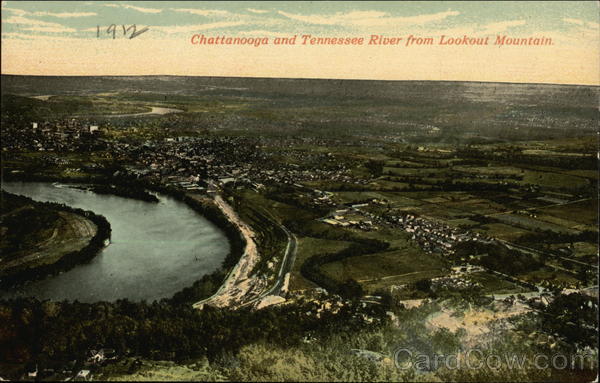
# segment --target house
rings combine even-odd
[[[82,379],[85,381],[89,381],[92,379],[92,375],[90,374],[90,370],[82,370],[75,376],[74,380],[78,380]]]
[[[95,364],[99,364],[107,360],[110,360],[115,358],[115,350],[113,349],[103,348],[99,350],[92,350],[90,351],[91,357],[87,360],[91,363]]]
[[[27,371],[27,376],[30,378],[36,378],[38,373],[38,367],[36,363],[35,368],[36,369],[29,369],[29,371]]]
[[[208,184],[207,189],[207,193],[210,194],[216,194],[218,191],[218,187],[211,181],[209,181]]]

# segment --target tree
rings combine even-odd
[[[361,298],[364,293],[362,286],[354,279],[351,278],[339,286],[339,294],[344,297],[350,299],[356,299]]]
[[[574,293],[567,295],[556,295],[556,298],[542,310],[542,326],[547,333],[553,334],[557,334],[573,344],[581,346],[586,346],[595,347],[598,342],[598,307],[595,299],[580,293]]]
[[[421,279],[416,282],[415,283],[415,288],[420,291],[425,292],[430,292],[431,286],[431,281],[428,279]]]
[[[371,160],[370,160],[366,162],[364,166],[376,177],[382,176],[384,164],[383,161]]]

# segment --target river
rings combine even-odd
[[[138,113],[124,114],[116,114],[104,115],[100,117],[133,117],[149,115],[163,115],[173,113],[179,113],[183,112],[183,110],[171,108],[161,107],[157,107],[151,106],[151,111]]]
[[[213,224],[183,203],[165,195],[158,195],[160,203],[152,203],[109,195],[101,195],[64,186],[41,182],[3,182],[2,188],[11,193],[25,195],[35,200],[64,203],[72,207],[90,210],[106,217],[112,228],[111,243],[89,262],[57,275],[29,283],[12,291],[0,291],[0,298],[31,296],[40,299],[63,300],[77,300],[81,302],[112,301],[123,298],[135,301],[149,301],[169,297],[184,288],[190,286],[201,277],[218,269],[231,248],[224,233]]]

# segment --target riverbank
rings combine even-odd
[[[29,281],[43,278],[49,275],[54,275],[72,268],[76,265],[90,260],[96,256],[110,238],[111,228],[106,218],[93,212],[67,206],[62,204],[46,202],[38,202],[26,197],[14,195],[3,191],[3,198],[9,198],[17,200],[25,206],[21,208],[31,209],[35,215],[36,209],[54,213],[56,218],[46,229],[53,231],[50,237],[35,243],[30,248],[22,249],[28,253],[23,255],[18,251],[10,253],[4,253],[0,262],[0,288],[6,288],[18,286]],[[17,236],[25,230],[20,225],[31,225],[31,222],[16,222],[21,219],[17,216],[15,221],[7,223],[3,213],[3,224],[10,225],[3,229],[3,237],[11,232],[17,232]]]
[[[147,202],[153,203],[157,203],[160,201],[156,196],[149,193],[141,188],[130,187],[121,185],[106,185],[103,184],[99,185],[91,185],[88,187],[81,188],[83,189],[91,191],[97,194],[108,194],[122,197],[135,199]]]
[[[107,194],[154,203],[159,203],[158,198],[152,194],[148,193],[145,186],[141,186],[139,182],[116,179],[112,180],[101,176],[93,176],[73,178],[65,177],[46,176],[36,175],[28,175],[21,173],[14,174],[8,173],[4,175],[4,181],[27,182],[48,182],[70,184],[67,186],[83,190],[91,191],[97,194]]]

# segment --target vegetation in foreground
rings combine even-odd
[[[581,340],[575,345],[565,342],[571,329],[561,318],[555,316],[567,299],[581,308],[593,300],[588,297],[578,296],[559,296],[548,308],[537,313],[522,302],[510,303],[478,299],[467,305],[462,300],[448,300],[437,302],[426,302],[412,309],[396,308],[394,320],[381,326],[365,328],[352,333],[336,331],[325,336],[305,337],[301,343],[287,346],[266,339],[241,347],[237,353],[231,353],[212,360],[202,358],[173,363],[162,361],[123,359],[100,370],[100,377],[111,380],[161,380],[296,381],[520,381],[581,381],[592,380],[597,372],[597,352],[594,348],[597,334]],[[592,325],[597,311],[589,307],[580,312],[585,318],[576,320],[578,326]],[[554,367],[535,362],[556,360]],[[576,363],[566,366],[562,360],[562,355]],[[446,316],[446,323],[437,319]],[[404,358],[409,352],[412,358]]]

